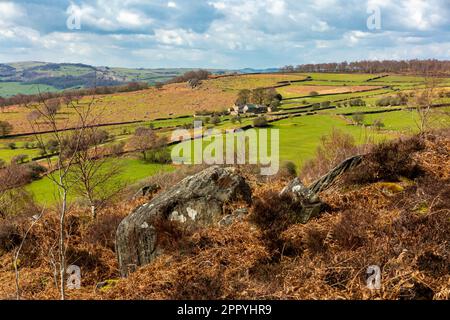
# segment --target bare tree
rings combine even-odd
[[[433,119],[433,106],[439,98],[439,94],[438,90],[440,81],[440,79],[431,74],[427,74],[424,81],[424,89],[417,91],[414,95],[409,101],[410,108],[416,110],[417,115],[418,119],[415,121],[420,133],[424,133],[425,131],[429,130],[432,125]]]
[[[64,123],[58,120],[58,112],[60,105],[56,108],[56,112],[50,111],[55,109],[56,102],[50,102],[41,94],[39,94],[40,98],[38,102],[25,103],[26,107],[33,111],[36,116],[29,118],[35,137],[39,144],[45,149],[44,135],[39,134],[42,130],[41,125],[46,130],[50,129],[52,139],[58,142],[58,156],[54,159],[50,157],[47,158],[47,165],[51,173],[46,176],[57,187],[59,199],[58,209],[59,215],[59,258],[60,296],[61,300],[65,300],[65,287],[66,257],[65,255],[66,247],[65,221],[68,210],[68,202],[67,200],[69,191],[76,182],[70,176],[71,170],[76,160],[76,152],[82,148],[83,138],[86,130],[93,122],[92,107],[95,100],[94,94],[87,102],[76,101],[70,97],[64,99],[65,107],[74,111],[76,123],[75,128],[70,133],[72,140],[71,151],[67,153],[65,141],[68,135],[64,128]]]
[[[5,136],[12,132],[13,128],[13,127],[9,122],[5,121],[0,121],[0,137],[1,137]]]
[[[84,133],[82,139],[83,142],[74,155],[75,159],[71,175],[71,178],[75,180],[74,187],[74,191],[77,195],[81,196],[87,200],[91,209],[92,217],[95,219],[97,215],[97,208],[102,206],[122,188],[119,182],[113,183],[116,179],[113,179],[121,172],[121,166],[117,162],[109,160],[107,153],[110,150],[103,148],[103,144],[108,138],[108,134],[104,131],[98,130],[98,127],[90,127]]]
[[[147,151],[151,149],[156,143],[158,139],[157,135],[156,134],[153,129],[149,128],[141,127],[136,129],[135,133],[130,142],[133,148],[141,153],[143,157],[144,161],[147,160]]]

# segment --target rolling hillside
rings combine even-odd
[[[152,85],[158,82],[164,82],[180,75],[192,69],[184,68],[168,68],[148,69],[142,68],[134,69],[130,68],[108,67],[101,66],[99,67],[83,64],[67,63],[53,63],[29,61],[30,62],[0,63],[0,97],[9,97],[18,94],[35,94],[39,92],[50,92],[96,86],[107,86],[118,85],[131,82],[146,82]],[[241,74],[265,72],[277,72],[275,68],[265,70],[247,69],[238,70],[220,70],[214,69],[208,70],[215,74],[237,73]]]

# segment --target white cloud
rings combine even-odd
[[[163,44],[179,46],[193,46],[194,42],[198,41],[202,39],[208,38],[208,35],[200,35],[188,30],[180,29],[167,30],[163,29],[156,29],[154,38],[157,42]]]
[[[108,5],[102,8],[90,5],[82,4],[84,5],[79,6],[75,4],[71,4],[66,11],[67,15],[75,14],[80,17],[81,25],[87,27],[95,27],[107,31],[112,31],[124,28],[129,29],[141,29],[147,27],[153,23],[152,19],[137,11],[131,11],[119,6]]]
[[[8,21],[23,17],[24,13],[22,8],[18,5],[12,2],[0,2],[0,14],[1,18],[0,21]]]
[[[286,4],[284,0],[268,0],[267,6],[268,10],[269,13],[276,16],[281,16],[285,14],[286,10]]]
[[[167,7],[170,8],[177,8],[177,4],[175,2],[171,1],[170,0],[167,4]]]
[[[449,0],[365,0],[199,0],[188,3],[177,0],[101,0],[81,1],[68,7],[60,4],[54,14],[45,20],[48,7],[43,6],[39,16],[34,13],[40,9],[38,4],[32,8],[23,0],[19,3],[0,0],[0,55],[1,60],[46,60],[59,61],[63,59],[93,64],[107,64],[133,66],[192,66],[192,62],[204,67],[211,66],[232,68],[237,67],[262,67],[313,62],[361,59],[375,56],[388,57],[391,52],[393,57],[448,57],[450,37],[448,27],[450,4]],[[381,8],[382,30],[372,31],[367,29],[367,5],[375,5]],[[81,31],[65,30],[65,20],[73,11],[81,16]],[[57,2],[48,6],[58,6]]]
[[[151,19],[147,18],[142,15],[141,14],[125,10],[121,11],[120,11],[118,15],[117,20],[122,26],[133,27],[142,27],[142,26],[151,24]]]

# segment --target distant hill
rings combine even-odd
[[[120,68],[98,67],[82,64],[33,62],[21,62],[4,64],[0,64],[0,96],[9,96],[17,94],[28,94],[35,93],[40,90],[47,91],[56,91],[86,87],[118,85],[135,81],[146,82],[153,84],[159,81],[165,81],[177,76],[187,71],[189,69],[136,69]]]
[[[278,68],[272,68],[260,69],[247,68],[243,69],[237,70],[238,73],[248,74],[249,73],[271,73],[278,72],[281,70]]]
[[[27,62],[5,63],[0,65],[0,96],[7,97],[19,94],[32,94],[41,91],[59,91],[69,89],[76,89],[85,87],[118,85],[131,82],[146,82],[152,85],[158,82],[164,82],[180,75],[192,69],[184,68],[175,68],[171,69],[167,68],[151,69],[140,68],[136,69],[129,68],[97,67],[85,64],[67,63],[51,63],[43,62],[29,61]],[[248,73],[271,72],[277,71],[278,69],[257,70],[253,69],[231,70],[225,70],[212,69],[208,70],[215,74],[240,73],[246,74]]]

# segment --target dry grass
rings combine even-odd
[[[303,79],[299,76],[276,74],[262,74],[260,75],[249,75],[215,78],[203,82],[198,88],[192,89],[185,83],[169,84],[160,89],[153,88],[136,92],[118,93],[107,95],[99,95],[95,97],[96,101],[93,107],[97,122],[102,124],[143,120],[147,121],[158,118],[163,118],[184,115],[192,115],[197,111],[205,110],[212,111],[224,111],[234,104],[239,90],[247,88],[251,89],[261,87],[275,86],[280,81]],[[30,112],[27,108],[17,106],[6,107],[6,112],[2,113],[2,120],[10,122],[14,127],[14,133],[25,133],[32,132],[27,116]],[[58,116],[60,128],[73,127],[77,118],[75,112],[69,108],[62,108]],[[81,100],[81,104],[89,101],[93,97],[86,97]],[[39,130],[49,129],[42,125]]]
[[[192,115],[197,111],[206,109],[218,111],[229,107],[233,104],[236,97],[235,92],[224,92],[218,89],[202,87],[195,89],[191,89],[185,84],[173,84],[165,86],[162,90],[151,89],[127,93],[119,93],[108,95],[100,95],[95,97],[96,101],[93,106],[94,115],[97,123],[103,124],[143,120],[150,120],[163,117],[169,117],[183,115]],[[27,117],[30,111],[24,107],[14,106],[9,108],[2,115],[2,119],[11,123],[14,127],[14,133],[33,132]],[[76,125],[76,114],[71,108],[62,108],[57,118],[60,124],[60,128],[72,127]],[[85,97],[81,102],[82,104],[93,97]],[[49,129],[42,125],[39,129],[44,131]]]

